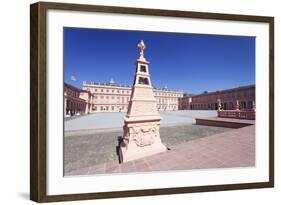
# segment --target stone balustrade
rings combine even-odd
[[[242,119],[255,120],[255,110],[220,110],[222,111],[218,111],[218,117],[225,118],[231,118]]]

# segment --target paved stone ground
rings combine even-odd
[[[116,161],[101,164],[92,166],[88,165],[72,171],[64,173],[66,176],[75,175],[83,175],[102,174],[117,173],[140,172],[162,171],[173,170],[201,169],[220,168],[247,167],[255,166],[255,125],[251,125],[243,128],[236,129],[206,137],[204,137],[171,146],[171,150],[166,152],[147,157],[137,160],[120,164]]]
[[[75,116],[71,119],[65,120],[65,131],[86,130],[96,129],[113,128],[119,128],[123,126],[123,118],[126,113],[95,113],[87,115],[79,116]],[[217,111],[211,110],[210,111],[206,110],[182,110],[178,111],[172,111],[160,112],[161,118],[162,116],[161,125],[163,127],[172,124],[178,124],[187,123],[191,124],[195,123],[195,118],[210,117],[214,117],[217,115]]]
[[[113,161],[118,164],[118,157],[117,153],[118,147],[118,137],[122,137],[122,131],[120,128],[117,131],[99,130],[93,133],[84,135],[77,135],[66,137],[64,139],[64,171],[66,175],[75,172],[77,170],[86,169],[95,165],[102,164]],[[186,142],[219,133],[225,132],[232,129],[227,128],[204,126],[198,125],[184,124],[175,126],[163,127],[161,125],[160,134],[161,138],[164,144],[169,147]]]

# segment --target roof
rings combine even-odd
[[[114,82],[115,83],[109,83],[111,82],[107,83],[93,82],[86,83],[88,82],[83,82],[83,86],[89,86],[94,85],[103,86],[118,87],[130,89],[133,87],[129,85],[126,85],[118,84]],[[162,88],[154,88],[156,87],[152,88],[155,90],[164,91],[168,91],[179,92],[183,93],[184,92],[174,89],[167,88],[167,86],[166,86]]]
[[[234,91],[249,89],[254,88],[255,90],[255,85],[249,85],[245,86],[241,86],[233,88],[222,90],[216,91],[205,93],[200,94],[196,95],[192,95],[192,97],[203,96],[215,94],[227,92]]]
[[[64,82],[64,86],[68,87],[74,90],[81,92],[81,89],[74,86],[70,84]]]

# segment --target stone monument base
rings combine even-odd
[[[163,152],[167,151],[167,147],[162,144],[160,137],[159,129],[160,125],[160,117],[155,121],[143,122],[139,122],[135,123],[130,120],[132,119],[127,119],[128,121],[125,120],[125,124],[123,128],[124,133],[123,140],[120,145],[119,153],[120,161],[125,162],[134,160],[152,155]]]
[[[121,147],[119,151],[120,158],[121,162],[126,162],[138,159],[156,154],[163,152],[164,152],[168,149],[161,143],[156,143],[151,145],[143,147],[137,147],[129,149],[126,149],[126,147]]]

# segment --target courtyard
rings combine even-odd
[[[96,113],[65,120],[64,155],[64,173],[66,176],[123,172],[162,171],[173,169],[212,168],[239,166],[254,166],[254,126],[238,129],[199,125],[195,125],[195,118],[211,118],[217,115],[217,111],[208,111],[185,110],[181,111],[168,111],[159,113],[162,118],[160,130],[160,134],[163,144],[168,148],[167,152],[148,157],[119,165],[118,156],[118,152],[119,140],[122,135],[123,117],[126,113]],[[193,155],[191,164],[185,161]],[[231,150],[237,152],[232,154]],[[228,159],[224,158],[228,155]]]
[[[118,128],[122,128],[123,124],[123,117],[127,114],[124,112],[98,112],[92,114],[76,117],[70,118],[65,121],[65,131],[87,130],[98,129]],[[181,110],[177,111],[173,111],[159,112],[162,118],[161,123],[161,127],[172,125],[183,124],[195,124],[195,118],[202,117],[214,117],[217,115],[217,111],[213,110],[208,111],[198,110]]]

